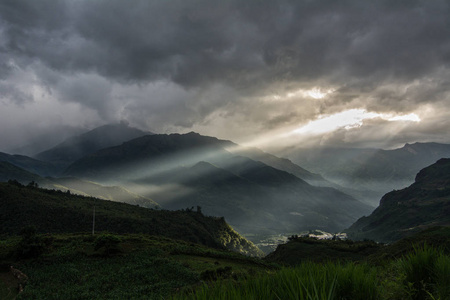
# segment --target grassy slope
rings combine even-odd
[[[66,193],[4,183],[0,183],[0,234],[17,234],[24,226],[31,225],[36,227],[38,232],[61,233],[88,232],[92,231],[92,218],[94,203],[96,212],[95,225],[96,231],[106,231],[118,233],[144,233],[164,236],[202,244],[218,248],[226,248],[252,255],[258,255],[262,254],[253,244],[240,236],[221,218],[206,217],[202,213],[193,211],[165,211],[148,209],[126,204],[73,195]]]
[[[334,261],[338,260],[347,261],[360,261],[365,259],[370,255],[379,251],[382,246],[372,241],[359,242],[355,242],[348,240],[343,241],[325,240],[319,240],[314,238],[304,237],[296,237],[298,238],[293,238],[287,243],[278,246],[276,250],[265,257],[265,260],[291,266],[300,264],[307,261],[320,262]]]
[[[38,237],[46,247],[40,257],[32,259],[21,259],[14,255],[19,240],[16,236],[4,239],[0,245],[0,260],[7,261],[30,277],[20,298],[24,299],[159,299],[170,295],[185,287],[198,285],[201,280],[213,281],[222,278],[230,278],[241,279],[256,274],[272,272],[274,267],[258,259],[223,250],[209,248],[202,245],[142,234],[114,235],[106,235],[118,242],[112,246],[96,248],[99,240],[105,237],[105,235],[74,234],[39,235]],[[7,294],[9,289],[16,292],[17,282],[9,280],[7,270],[0,272],[0,295]]]
[[[340,299],[420,299],[409,297],[416,292],[406,280],[405,265],[409,264],[407,254],[413,250],[413,245],[427,243],[446,249],[443,270],[450,266],[449,248],[445,248],[450,238],[450,228],[435,228],[390,246],[378,246],[377,260],[371,260],[367,263],[346,263],[329,256],[329,262],[316,263],[304,261],[294,268],[280,268],[257,258],[251,258],[227,251],[208,248],[201,245],[141,234],[116,235],[112,237],[118,242],[112,246],[96,248],[98,241],[111,235],[68,234],[44,235],[37,236],[45,247],[40,257],[32,259],[21,259],[14,255],[19,244],[19,237],[4,238],[0,244],[0,261],[7,262],[28,275],[29,279],[20,299],[167,299],[173,296],[177,299]],[[444,274],[440,292],[433,283],[424,287],[437,299],[450,296],[447,289],[448,277]],[[17,282],[5,280],[7,273],[0,270],[0,295],[8,294],[8,288],[15,292]],[[339,249],[341,253],[347,247],[352,248],[352,244],[342,241],[340,246],[330,246],[334,250]],[[325,249],[323,245],[331,245],[325,241],[315,250]],[[299,243],[293,239],[290,243]]]

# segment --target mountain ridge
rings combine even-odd
[[[104,148],[118,145],[126,141],[152,133],[143,131],[139,129],[128,126],[127,123],[122,122],[117,124],[109,124],[98,127],[84,133],[72,137],[51,148],[34,155],[34,158],[44,161],[50,162],[56,165],[62,170],[72,162],[101,149]]]
[[[256,161],[228,150],[237,146],[231,142],[190,132],[186,134],[152,135],[141,137],[110,148],[102,149],[71,164],[65,171],[65,175],[89,179],[101,183],[106,182],[125,186],[139,194],[152,198],[165,208],[176,209],[200,205],[207,214],[224,216],[230,224],[240,230],[244,227],[240,225],[253,222],[254,227],[271,232],[274,227],[279,232],[321,227],[330,230],[345,229],[345,224],[349,225],[360,216],[371,211],[370,207],[341,192],[332,188],[314,187],[291,173],[271,167],[260,161]]]
[[[309,150],[290,150],[290,153],[284,153],[287,157],[291,158],[294,162],[306,167],[308,169],[321,174],[325,178],[342,186],[350,189],[355,188],[371,196],[366,200],[376,206],[380,198],[385,194],[393,189],[399,189],[408,186],[414,182],[414,177],[420,170],[442,158],[450,157],[450,144],[444,144],[431,142],[427,143],[415,142],[417,143],[408,143],[401,147],[396,149],[386,150],[369,148],[365,149],[355,148],[324,148]]]
[[[435,163],[423,169],[417,174],[415,182],[407,188],[400,190],[395,190],[383,196],[378,207],[374,211],[371,215],[361,218],[346,230],[350,238],[358,239],[362,239],[366,238],[384,242],[391,242],[407,236],[429,227],[443,225],[450,225],[450,159],[442,158]]]

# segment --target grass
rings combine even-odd
[[[24,265],[23,270],[32,279],[20,298],[25,299],[130,299],[144,297],[154,299],[164,296],[185,285],[193,284],[199,280],[199,275],[180,264],[167,258],[153,255],[153,253],[145,251],[128,257],[118,256],[100,260],[95,258],[80,258],[72,260],[61,261],[47,265],[40,262]]]
[[[268,274],[251,278],[238,282],[230,280],[223,281],[213,285],[205,284],[196,290],[175,296],[173,299],[289,299],[342,299],[344,298],[357,300],[359,299],[363,300],[379,299],[379,295],[377,287],[378,283],[375,270],[365,265],[358,265],[351,263],[343,265],[332,263],[319,264],[308,262],[294,268],[285,268],[273,274]]]
[[[431,299],[450,299],[450,257],[444,254],[442,250],[430,247],[425,244],[414,249],[414,251],[398,261],[398,263],[404,274],[404,286],[410,299],[417,300],[430,298]]]
[[[412,251],[399,258],[387,259],[384,264],[359,261],[334,260],[326,262],[304,261],[298,265],[290,267],[281,267],[258,258],[251,258],[236,253],[163,237],[140,234],[117,235],[103,232],[95,236],[87,234],[68,234],[38,235],[36,240],[46,247],[37,257],[25,258],[17,255],[16,249],[22,245],[20,238],[9,237],[0,241],[0,264],[9,263],[29,276],[29,281],[17,299],[276,299],[332,300],[337,299],[367,300],[450,299],[450,257],[444,249],[421,244],[414,246]],[[0,269],[0,299],[14,299],[16,295],[10,296],[11,292],[16,292],[17,284],[9,276],[9,282],[5,280],[8,272]],[[379,251],[387,251],[385,245]]]
[[[100,233],[95,236],[87,234],[64,234],[38,235],[33,237],[46,247],[39,254],[30,258],[20,255],[21,240],[16,237],[3,239],[1,243],[0,262],[11,264],[28,276],[29,280],[24,290],[17,299],[163,299],[188,286],[198,285],[201,280],[220,280],[223,274],[238,279],[269,271],[275,267],[256,258],[247,257],[230,251],[211,248],[197,244],[156,236],[141,234],[118,235],[107,233]],[[5,282],[1,276],[8,276],[8,270],[0,271],[0,299],[4,299],[11,289],[16,291],[18,282]]]

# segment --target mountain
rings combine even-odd
[[[41,176],[53,176],[57,172],[57,168],[53,164],[46,162],[34,159],[27,156],[19,155],[11,155],[6,153],[0,152],[0,161],[7,162],[25,170],[32,173],[38,174]]]
[[[138,194],[152,198],[164,208],[173,209],[201,206],[203,212],[209,215],[224,216],[229,223],[240,232],[251,233],[270,233],[291,232],[318,228],[330,231],[337,231],[347,227],[359,217],[370,212],[372,208],[333,188],[315,187],[292,174],[233,152],[229,148],[235,148],[236,144],[212,137],[202,136],[196,133],[186,134],[150,135],[135,139],[118,146],[100,150],[75,162],[67,168],[65,175],[87,179],[106,184],[115,184],[124,186]]]
[[[23,144],[5,148],[3,152],[18,154],[28,156],[32,156],[38,153],[46,150],[60,143],[66,139],[76,135],[78,135],[86,131],[86,130],[80,127],[69,126],[61,124],[45,129],[45,132],[40,132],[39,129],[30,136],[28,132],[22,132],[19,130],[16,134],[27,136],[25,143]]]
[[[2,195],[0,203],[0,235],[17,235],[22,228],[33,225],[39,233],[70,233],[91,232],[93,224],[93,209],[95,204],[95,230],[99,232],[106,231],[113,233],[141,233],[161,236],[188,241],[216,248],[225,248],[250,255],[257,256],[261,254],[260,250],[233,230],[222,218],[207,217],[198,211],[168,211],[147,209],[127,204],[74,195],[67,193],[8,183],[0,183],[0,195]]]
[[[129,127],[126,123],[122,122],[118,124],[112,124],[101,126],[82,134],[70,138],[52,148],[37,154],[33,157],[40,160],[50,162],[63,169],[73,162],[100,149],[113,146],[118,145],[126,141],[152,133],[143,131],[135,128]]]
[[[284,154],[296,163],[306,167],[308,169],[321,174],[327,179],[347,188],[359,190],[369,195],[368,200],[373,202],[376,205],[381,196],[394,189],[404,188],[414,182],[414,176],[423,168],[433,163],[441,158],[446,158],[450,157],[450,145],[446,144],[432,143],[415,143],[413,144],[406,144],[402,148],[390,150],[372,149],[346,149],[338,148],[300,149],[290,150]],[[344,191],[351,193],[351,191],[345,190]]]
[[[254,160],[263,162],[265,164],[274,168],[288,172],[309,183],[313,185],[319,186],[323,186],[334,187],[339,188],[339,186],[330,182],[325,179],[319,174],[312,173],[305,169],[295,164],[291,160],[284,158],[280,158],[274,155],[265,152],[257,148],[243,148],[236,151],[236,153]]]
[[[0,182],[5,182],[11,180],[15,180],[23,184],[27,184],[33,181],[36,182],[47,182],[47,180],[43,178],[36,174],[29,172],[10,163],[5,161],[0,161]]]
[[[421,170],[417,175],[413,184],[404,189],[388,193],[381,199],[379,207],[369,216],[361,218],[346,230],[350,238],[357,239],[371,239],[383,242],[391,242],[412,234],[429,227],[441,225],[450,225],[450,159],[440,159],[434,164]]]
[[[0,161],[0,182],[6,182],[10,180],[14,180],[22,184],[26,185],[31,182],[47,189],[53,189],[60,190],[65,192],[69,191],[76,194],[80,195],[96,197],[101,199],[127,203],[150,208],[158,207],[159,206],[156,202],[149,198],[143,197],[138,195],[118,186],[103,186],[99,184],[75,178],[52,178],[48,177],[44,178],[36,174],[27,171],[7,162]]]

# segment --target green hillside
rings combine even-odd
[[[261,254],[260,250],[239,235],[221,218],[207,217],[198,210],[174,211],[154,210],[121,203],[74,195],[66,192],[42,189],[10,183],[0,183],[0,235],[11,235],[18,234],[23,227],[31,225],[36,227],[38,233],[65,233],[92,232],[93,212],[95,205],[95,230],[99,232],[104,231],[115,233],[143,233],[163,236],[206,245],[211,247],[227,249],[256,256]]]
[[[211,248],[201,245],[163,237],[144,234],[128,234],[124,235],[110,234],[56,234],[34,235],[26,239],[16,236],[0,239],[0,300],[12,300],[18,295],[19,283],[24,290],[17,299],[165,299],[187,287],[195,287],[204,282],[212,282],[222,279],[242,280],[251,276],[273,272],[277,268],[260,260],[229,251]],[[9,268],[10,265],[26,274],[27,279],[14,277]],[[41,250],[33,252],[33,256],[23,257],[23,249],[30,249],[31,245]]]

